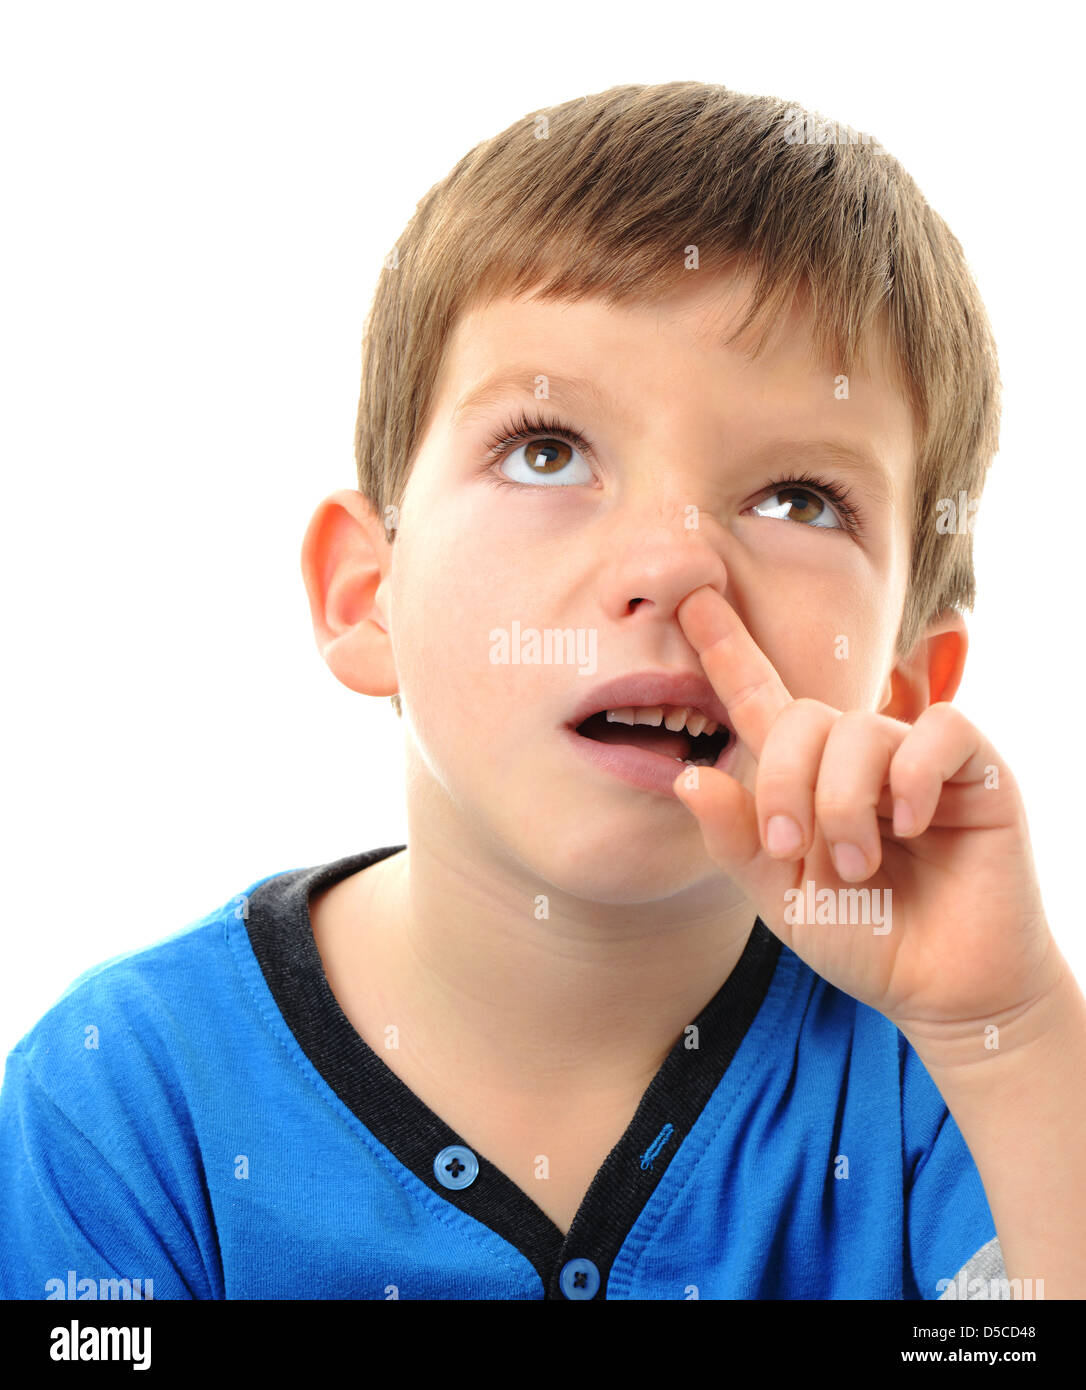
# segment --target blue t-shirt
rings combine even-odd
[[[975,1164],[934,1083],[900,1032],[880,1014],[826,983],[757,920],[739,962],[704,1009],[683,1031],[647,1089],[625,1133],[603,1162],[565,1236],[531,1198],[534,1172],[508,1177],[418,1098],[354,1030],[331,992],[312,933],[309,895],[404,848],[400,844],[257,880],[228,903],[163,941],[104,963],[80,976],[9,1054],[0,1102],[0,1297],[26,1299],[149,1296],[159,1299],[930,1299],[965,1296],[975,1276],[1004,1276],[994,1225]]]

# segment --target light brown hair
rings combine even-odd
[[[945,608],[971,609],[975,596],[971,533],[963,525],[944,535],[935,526],[939,499],[978,498],[998,441],[1001,392],[995,346],[987,315],[960,245],[902,166],[869,136],[829,126],[830,139],[818,141],[818,117],[783,99],[741,94],[716,85],[685,81],[654,85],[625,85],[534,111],[471,150],[422,198],[380,274],[366,326],[355,442],[358,488],[382,516],[397,516],[414,454],[427,423],[445,346],[460,314],[495,297],[536,289],[539,298],[601,297],[612,306],[663,298],[689,276],[687,248],[696,245],[699,269],[750,268],[757,276],[750,310],[727,342],[760,330],[751,355],[761,354],[776,322],[799,293],[813,308],[813,354],[845,376],[865,360],[872,333],[884,334],[917,426],[911,569],[896,649],[907,656],[928,623]]]

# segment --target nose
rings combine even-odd
[[[680,527],[657,526],[647,531],[643,530],[621,552],[603,575],[601,600],[609,616],[619,619],[635,612],[652,613],[659,618],[675,620],[676,610],[684,598],[696,589],[708,585],[725,596],[728,574],[723,554],[700,530],[688,530]]]

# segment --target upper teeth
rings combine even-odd
[[[620,708],[606,711],[607,722],[619,722],[630,725],[640,724],[660,726],[662,722],[669,731],[677,732],[685,729],[693,737],[712,734],[719,728],[719,724],[698,711],[688,707],[657,707]]]

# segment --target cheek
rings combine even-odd
[[[403,699],[420,746],[435,769],[474,763],[479,772],[497,749],[514,748],[523,739],[526,727],[539,727],[539,708],[554,700],[546,681],[555,671],[538,665],[498,664],[491,660],[496,630],[512,635],[514,622],[524,628],[545,625],[545,601],[526,564],[516,565],[500,535],[475,534],[468,540],[446,530],[439,538],[436,530],[412,543],[402,535],[403,549],[396,559],[395,634],[397,666]]]
[[[753,633],[794,698],[814,698],[839,709],[868,707],[876,692],[886,655],[885,615],[862,590],[852,587],[845,591],[822,592],[814,589],[766,610],[760,605]]]

